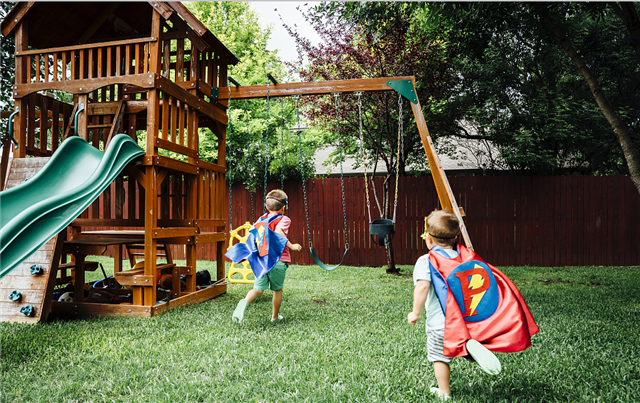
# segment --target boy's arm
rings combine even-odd
[[[300,251],[302,250],[302,246],[299,244],[292,244],[288,239],[284,232],[281,228],[276,228],[275,232],[283,236],[283,237],[287,238],[287,244],[286,246],[290,249],[296,251]]]
[[[430,285],[430,281],[424,280],[418,280],[414,288],[414,292],[413,311],[409,313],[407,317],[408,321],[411,325],[415,325],[420,316],[428,295]]]

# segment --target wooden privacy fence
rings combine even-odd
[[[458,203],[466,213],[465,222],[476,251],[486,260],[498,266],[559,266],[586,265],[621,266],[640,265],[640,196],[628,176],[558,176],[554,177],[512,176],[453,177],[449,180]],[[424,217],[439,205],[432,177],[401,177],[397,215],[396,232],[393,242],[396,264],[411,265],[428,250],[419,235],[423,232]],[[307,185],[308,211],[314,249],[325,263],[334,264],[340,261],[344,248],[344,238],[340,178],[309,179]],[[363,178],[344,178],[349,247],[344,264],[356,266],[382,266],[386,264],[384,248],[376,246],[370,239]],[[309,243],[301,181],[284,181],[284,189],[290,198],[288,214],[292,221],[289,237],[292,242],[303,244],[303,252],[292,254],[294,264],[315,265],[308,249]],[[233,185],[231,203],[226,187],[226,204],[231,206],[233,229],[252,219],[251,196],[242,185]],[[216,260],[215,244],[198,245],[198,260]],[[263,212],[263,189],[253,194],[254,218]],[[380,218],[380,214],[371,195],[372,219]],[[174,258],[185,258],[182,249],[174,245]],[[279,182],[269,182],[268,190],[281,187]],[[381,192],[383,179],[376,179],[376,188]],[[225,218],[228,224],[231,210],[227,209]]]

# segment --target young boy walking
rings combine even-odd
[[[255,280],[253,289],[249,291],[244,299],[240,300],[232,316],[232,321],[238,324],[242,322],[247,305],[256,299],[262,296],[263,292],[269,288],[273,291],[272,304],[272,312],[271,321],[274,322],[284,319],[279,313],[282,301],[282,292],[287,268],[291,262],[291,257],[289,249],[296,251],[301,251],[303,247],[299,244],[292,244],[287,238],[287,243],[279,260],[272,269],[262,277]],[[286,238],[291,224],[291,219],[284,214],[288,206],[288,198],[285,192],[279,189],[276,189],[269,192],[266,197],[266,208],[268,213],[261,217],[258,222],[265,219],[269,221],[268,225],[271,230]]]
[[[436,253],[447,259],[457,258],[459,253],[456,247],[456,240],[460,230],[459,221],[455,215],[447,211],[438,210],[431,213],[426,220],[426,230],[422,236],[425,240],[430,252],[420,257],[416,263],[413,274],[414,286],[413,310],[407,316],[408,321],[411,325],[415,325],[421,314],[424,306],[426,312],[427,360],[434,363],[434,370],[438,386],[430,388],[430,392],[446,400],[450,398],[450,364],[452,357],[444,355],[445,321],[445,315],[439,299],[435,292],[432,279],[434,267],[430,262],[430,255]],[[494,375],[500,372],[501,366],[495,355],[476,340],[470,339],[466,343],[466,350],[478,363],[485,372]]]

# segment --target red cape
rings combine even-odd
[[[458,243],[459,256],[452,258],[444,257],[437,252],[439,247],[432,248],[429,254],[429,260],[432,267],[431,278],[445,315],[444,356],[453,357],[469,355],[466,349],[466,340],[475,339],[491,351],[498,352],[519,352],[531,346],[530,338],[539,330],[520,292],[509,278],[493,266],[483,261],[478,254]]]

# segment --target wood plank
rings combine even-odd
[[[38,55],[71,51],[82,51],[90,49],[114,47],[118,46],[145,43],[150,42],[154,42],[158,39],[154,37],[144,37],[142,38],[132,39],[109,42],[103,42],[80,45],[69,46],[54,48],[50,48],[21,51],[17,51],[13,54],[16,56],[21,56]]]
[[[125,110],[126,108],[123,100],[120,100],[118,108],[116,114],[115,112],[114,120],[107,138],[105,142],[105,150],[111,140],[120,130],[124,116]]]
[[[190,174],[198,174],[198,167],[197,167],[185,162],[172,159],[170,157],[160,156],[157,155],[153,157],[145,157],[142,162],[141,166],[148,166],[153,165],[165,168],[179,172]]]
[[[184,91],[181,87],[167,79],[161,76],[157,78],[157,87],[168,93],[173,97],[189,105],[199,111],[199,113],[203,113],[212,118],[216,121],[226,125],[228,124],[228,118],[225,112],[205,101],[200,99],[194,95]]]
[[[46,90],[61,90],[76,95],[90,93],[105,86],[117,84],[127,84],[149,89],[155,87],[155,80],[152,74],[143,74],[113,77],[107,77],[88,79],[76,79],[60,82],[41,83],[29,84],[16,84],[14,91],[15,95],[14,98],[21,98],[33,93]]]
[[[227,100],[229,97],[229,90],[231,94],[231,99],[243,99],[266,98],[268,90],[270,97],[287,97],[295,95],[319,95],[337,93],[372,92],[392,91],[394,90],[385,83],[390,80],[412,80],[413,76],[405,77],[388,77],[368,79],[340,80],[320,81],[316,82],[282,83],[276,84],[232,87],[222,86],[219,89],[219,100]]]

